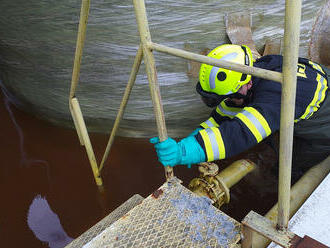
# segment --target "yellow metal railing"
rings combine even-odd
[[[283,80],[281,103],[280,141],[279,171],[278,216],[278,228],[281,229],[287,228],[289,219],[290,199],[291,172],[292,162],[293,131],[296,93],[297,69],[299,45],[301,14],[302,0],[286,0],[285,17],[284,44],[283,71]]]
[[[79,78],[81,61],[82,57],[82,52],[84,45],[88,17],[90,4],[90,0],[82,0],[82,4],[81,9],[77,40],[74,62],[72,77],[70,93],[69,99],[69,103],[70,109],[80,142],[81,145],[84,145],[87,153],[97,186],[103,185],[102,181],[93,149],[90,140],[80,107],[79,102],[75,95],[76,89],[78,84]]]
[[[280,173],[279,177],[278,226],[274,231],[276,233],[277,229],[282,230],[287,228],[290,204],[290,196],[291,170],[293,135],[295,101],[296,79],[296,72],[298,56],[301,8],[301,0],[286,0],[285,26],[284,39],[284,52],[283,73],[257,68],[247,66],[214,59],[209,57],[153,43],[151,39],[144,0],[133,0],[137,23],[141,42],[138,50],[127,86],[104,154],[99,168],[98,167],[82,114],[75,93],[78,82],[82,52],[85,36],[89,10],[90,0],[82,0],[79,26],[69,102],[70,108],[81,145],[85,146],[97,185],[102,185],[102,181],[100,173],[106,161],[125,109],[131,91],[133,86],[143,57],[146,67],[146,73],[147,73],[160,141],[167,139],[167,132],[159,87],[157,77],[157,71],[153,54],[153,50],[170,54],[176,56],[248,74],[258,77],[283,83],[280,134]],[[242,241],[242,248],[251,247],[251,242],[252,229],[243,223],[243,234],[245,235]],[[171,167],[165,167],[165,171],[166,179],[173,177],[173,171]]]

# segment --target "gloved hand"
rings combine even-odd
[[[155,137],[150,139],[150,143],[154,144],[158,157],[159,161],[165,166],[170,166],[172,167],[176,165],[188,165],[188,168],[190,168],[191,164],[196,164],[205,161],[206,157],[204,152],[202,148],[197,141],[194,136],[189,136],[181,140],[178,144],[173,138],[169,138],[163,142],[159,142],[159,138]]]
[[[202,128],[198,127],[200,128],[196,128],[193,132],[188,135],[189,136],[193,136],[197,135],[200,130],[202,130]]]

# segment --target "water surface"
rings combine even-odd
[[[27,219],[29,208],[34,199],[39,195],[47,201],[52,212],[57,215],[64,230],[69,237],[76,238],[94,224],[136,193],[146,197],[164,182],[164,169],[158,162],[152,146],[148,143],[148,139],[116,138],[107,163],[102,174],[104,183],[105,192],[100,194],[94,180],[84,148],[80,146],[78,138],[74,130],[59,128],[29,115],[18,110],[1,94],[0,103],[0,112],[1,116],[0,149],[1,162],[0,169],[0,193],[2,197],[0,207],[1,216],[0,221],[0,235],[3,247],[48,247],[48,245],[36,238],[33,232],[28,226]],[[225,212],[239,221],[252,209],[263,215],[276,202],[276,181],[269,173],[267,166],[274,163],[274,155],[267,145],[262,145],[240,156],[249,158],[257,162],[262,167],[232,188],[231,204],[222,208]],[[192,178],[198,176],[197,168],[188,169],[183,166],[177,166],[174,171],[177,177],[183,180],[186,186]],[[92,134],[91,139],[94,146],[98,161],[100,161],[108,136],[99,134]],[[234,159],[223,161],[220,166],[228,165]]]

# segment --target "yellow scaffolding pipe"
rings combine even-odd
[[[125,92],[120,105],[118,114],[117,115],[114,125],[112,129],[111,134],[109,139],[100,165],[99,170],[101,172],[104,166],[104,164],[107,158],[109,153],[115,137],[121,121],[132,89],[138,72],[140,67],[143,55],[143,53],[142,48],[141,43],[137,52],[129,79],[126,87]]]
[[[293,134],[296,90],[298,56],[301,12],[301,0],[286,0],[285,13],[284,49],[283,64],[283,79],[281,103],[280,137],[279,160],[279,175],[278,210],[278,216],[277,227],[281,230],[286,229],[288,225],[290,204],[291,167],[292,159]]]
[[[85,38],[86,34],[86,30],[89,12],[90,6],[90,0],[82,0],[78,32],[76,46],[74,62],[72,76],[70,93],[69,98],[69,106],[70,110],[79,139],[81,145],[84,145],[88,156],[93,173],[95,181],[98,186],[102,186],[103,183],[99,172],[95,156],[90,140],[80,107],[78,100],[75,96],[76,89],[79,81],[80,69]]]
[[[159,137],[160,141],[164,141],[168,138],[167,133],[163,108],[161,98],[158,82],[156,68],[153,54],[148,45],[151,41],[151,39],[144,0],[133,0],[137,23],[143,50],[144,61],[146,66],[146,70],[154,109]],[[167,181],[174,176],[173,168],[169,166],[165,166],[165,174]]]
[[[290,206],[289,217],[291,218],[298,210],[323,180],[330,172],[330,155],[329,157],[317,165],[308,170],[291,188],[290,197]],[[253,235],[253,248],[263,248],[267,247],[270,242],[267,238],[257,234],[258,235]],[[278,216],[278,204],[275,204],[268,212],[265,216],[275,224],[277,220]]]
[[[72,76],[70,92],[69,101],[70,110],[79,139],[81,145],[84,145],[82,134],[74,114],[73,115],[73,110],[71,104],[71,100],[75,95],[76,88],[78,84],[79,78],[81,61],[82,57],[82,53],[84,45],[84,42],[86,34],[86,28],[87,24],[90,5],[90,0],[82,0],[81,10],[80,13],[80,17],[76,46],[74,62]]]
[[[283,74],[278,72],[251,67],[214,59],[209,57],[153,43],[150,35],[144,0],[133,0],[138,28],[141,40],[141,44],[135,60],[129,81],[110,137],[102,160],[100,168],[98,168],[95,157],[89,138],[88,133],[79,106],[78,100],[74,98],[79,76],[82,52],[86,31],[90,0],[82,0],[80,19],[70,94],[70,108],[79,138],[81,144],[85,145],[97,185],[102,185],[102,181],[99,172],[103,167],[108,155],[125,108],[141,62],[142,53],[145,62],[151,95],[155,113],[159,138],[161,142],[167,139],[167,132],[159,87],[157,77],[155,62],[152,50],[166,53],[207,64],[225,68],[278,82],[283,83],[282,97],[281,122],[280,165],[279,188],[278,227],[283,230],[287,227],[289,207],[290,191],[290,183],[292,152],[293,122],[295,102],[296,76],[296,70],[298,55],[299,29],[301,10],[301,0],[286,0],[284,51]],[[173,169],[170,167],[165,167],[165,173],[167,180],[173,176]]]
[[[205,63],[211,65],[223,68],[240,72],[258,77],[282,83],[282,73],[264,69],[253,67],[248,66],[223,60],[221,60],[189,52],[179,49],[173,48],[158,44],[150,42],[148,45],[150,49],[153,49],[158,51],[187,59],[196,61],[201,63]]]
[[[188,59],[248,74],[262,78],[283,83],[282,92],[280,136],[280,163],[278,213],[278,221],[277,225],[278,229],[283,230],[287,228],[290,204],[290,193],[291,171],[294,117],[296,82],[296,72],[298,56],[301,10],[301,0],[286,0],[284,47],[283,73],[275,72],[258,68],[249,67],[215,59],[181,50],[164,46],[152,42],[149,29],[144,0],[133,0],[138,28],[140,35],[141,43],[121,105],[116,121],[105,151],[100,168],[102,169],[108,154],[121,119],[128,100],[128,98],[141,62],[142,53],[146,66],[146,70],[156,118],[158,133],[161,142],[167,139],[167,132],[157,77],[155,62],[152,50],[163,52]],[[80,108],[78,101],[75,97],[75,91],[78,83],[82,52],[85,37],[90,1],[91,0],[82,0],[81,10],[74,65],[70,93],[70,108],[81,144],[85,145],[97,185],[101,185],[102,183],[94,154]],[[245,235],[242,241],[242,247],[251,247],[251,235],[252,229],[243,225],[242,231]],[[166,178],[169,179],[173,176],[173,169],[170,167],[165,167]]]
[[[78,100],[77,98],[72,98],[71,100],[72,110],[73,108],[73,113],[77,121],[85,146],[85,147],[90,163],[96,183],[100,187],[103,183],[101,178],[99,172],[95,156],[92,147],[84,120],[81,111]]]
[[[72,99],[73,98],[75,94],[76,88],[78,84],[80,72],[80,68],[82,57],[82,55],[84,44],[86,33],[86,28],[88,19],[90,4],[90,0],[82,0],[82,4],[81,7],[79,24],[78,31],[76,46],[74,62],[73,69],[71,85],[70,94],[70,99]]]

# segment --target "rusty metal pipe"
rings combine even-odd
[[[205,196],[209,198],[213,201],[215,206],[219,208],[225,203],[229,203],[230,198],[229,189],[231,187],[241,180],[242,178],[250,172],[255,169],[256,165],[252,161],[246,160],[238,160],[230,165],[225,169],[218,174],[218,166],[213,163],[201,163],[199,169],[201,173],[200,178],[195,178],[190,182],[189,187],[193,192],[201,196]]]
[[[225,169],[220,172],[216,177],[216,178],[220,180],[229,188],[230,188],[237,183],[245,176],[250,172],[256,168],[256,164],[249,160],[238,160],[233,163]]]

